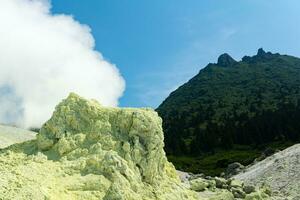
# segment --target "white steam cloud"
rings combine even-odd
[[[0,123],[13,123],[25,127],[39,126],[51,116],[55,106],[61,99],[66,97],[71,92],[75,92],[87,98],[94,98],[100,101],[103,105],[116,106],[118,102],[118,98],[122,95],[125,85],[124,81],[116,67],[105,60],[100,53],[94,50],[94,40],[89,27],[81,24],[73,19],[71,16],[63,15],[55,15],[51,14],[50,9],[51,6],[48,0],[0,0]]]

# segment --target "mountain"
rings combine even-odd
[[[195,76],[170,94],[156,110],[163,119],[163,127],[165,134],[165,149],[170,160],[179,168],[196,172],[219,173],[231,162],[238,161],[244,164],[250,164],[267,146],[274,149],[283,148],[300,140],[300,125],[299,121],[300,115],[300,59],[292,56],[276,54],[259,49],[257,55],[243,57],[241,61],[236,61],[226,53],[220,56],[217,63],[210,63]]]

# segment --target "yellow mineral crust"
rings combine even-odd
[[[167,161],[163,147],[163,135],[160,118],[152,109],[114,108],[103,107],[94,100],[86,100],[72,93],[57,106],[50,120],[44,124],[35,140],[13,145],[0,151],[0,199],[34,199],[38,200],[53,199],[92,199],[115,200],[181,200],[188,199],[195,200],[199,198],[196,193],[186,188],[179,180],[173,165]]]

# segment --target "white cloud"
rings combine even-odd
[[[74,20],[71,16],[63,15],[53,15],[50,11],[50,3],[45,0],[0,0],[0,109],[0,122],[4,123],[11,122],[26,127],[35,126],[39,126],[50,117],[55,105],[70,92],[75,92],[87,98],[94,98],[98,100],[104,105],[116,106],[118,102],[118,98],[122,95],[125,85],[123,78],[121,77],[117,68],[112,64],[104,60],[101,54],[94,50],[94,40],[89,27]],[[1,92],[1,87],[11,92]]]

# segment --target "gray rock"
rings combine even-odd
[[[189,178],[190,180],[191,175],[189,173],[177,170],[176,169],[178,176],[179,174],[179,177],[182,183],[183,182],[188,182]]]
[[[216,183],[216,187],[219,188],[227,188],[228,184],[227,186],[227,180],[224,178],[219,177],[215,177],[214,179]]]
[[[251,194],[249,193],[255,192],[256,189],[255,186],[251,185],[245,185],[243,188],[243,189],[246,194]]]
[[[225,172],[225,177],[229,178],[242,172],[245,168],[246,167],[241,164],[237,162],[235,162],[233,163],[228,165],[228,166]]]
[[[232,189],[231,187],[231,191],[234,197],[237,198],[245,198],[246,197],[246,193],[244,192],[242,188],[236,187],[238,188],[233,187]]]

